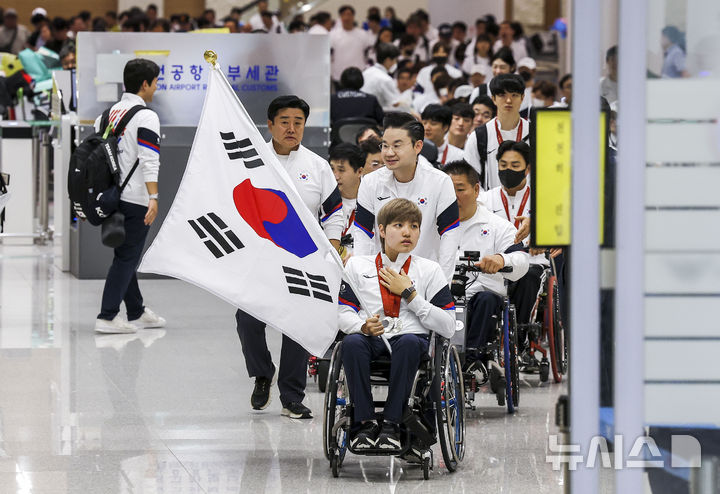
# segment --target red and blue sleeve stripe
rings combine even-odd
[[[437,231],[441,236],[445,233],[459,226],[459,209],[456,201],[453,201],[437,218]]]
[[[342,202],[342,198],[339,191],[339,188],[336,186],[332,193],[328,197],[322,204],[322,208],[325,215],[321,218],[321,222],[324,222],[328,219],[335,213],[341,210],[343,205]]]
[[[343,305],[352,308],[355,312],[359,312],[360,306],[359,300],[353,291],[349,284],[344,281],[341,284],[340,295],[339,293],[338,301],[339,305]]]
[[[356,226],[366,233],[370,238],[374,238],[374,228],[375,218],[374,214],[367,210],[362,205],[358,203],[356,208],[354,224]]]
[[[430,301],[430,303],[444,310],[455,310],[455,305],[454,300],[451,293],[448,285],[445,285],[441,290],[436,293],[434,297]]]
[[[142,127],[138,127],[137,138],[138,145],[144,147],[153,151],[159,153],[160,149],[159,144],[160,140],[158,134],[149,129]]]

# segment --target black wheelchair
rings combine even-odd
[[[475,410],[474,399],[481,386],[489,383],[491,391],[496,397],[499,406],[507,406],[508,413],[514,413],[519,404],[520,387],[517,326],[515,308],[506,295],[503,299],[502,311],[497,320],[495,337],[491,339],[486,348],[468,348],[466,344],[466,327],[468,318],[468,300],[466,296],[467,287],[474,281],[470,279],[473,274],[482,272],[474,264],[480,260],[480,253],[476,251],[465,251],[464,255],[460,257],[452,283],[451,290],[455,300],[456,312],[456,332],[450,343],[457,348],[462,359],[466,407]],[[468,369],[465,358],[470,351],[491,356],[487,367],[480,361],[475,369]],[[498,271],[502,273],[512,272],[512,267],[507,266]]]
[[[343,342],[336,343],[331,357],[324,402],[323,431],[323,448],[334,477],[338,477],[347,451],[360,455],[375,456],[398,456],[421,465],[424,480],[429,479],[429,472],[433,467],[433,452],[431,448],[439,439],[443,460],[448,471],[454,472],[463,459],[465,450],[464,393],[463,377],[459,357],[456,349],[448,340],[432,333],[428,352],[421,360],[404,413],[401,426],[401,448],[393,450],[383,449],[369,449],[353,450],[350,445],[350,428],[353,422],[353,403],[349,391],[342,362]],[[389,383],[390,357],[384,357],[371,362],[371,385],[388,387]],[[384,401],[373,401],[376,409],[384,406]],[[383,415],[376,412],[376,419],[381,420]]]
[[[521,359],[532,364],[527,366],[528,372],[533,372],[538,369],[540,381],[544,382],[548,381],[551,368],[555,383],[561,383],[563,375],[567,372],[567,340],[561,316],[556,266],[554,260],[546,253],[550,263],[550,267],[545,269],[541,278],[541,286],[531,313],[530,322],[518,326],[527,336],[526,359]]]

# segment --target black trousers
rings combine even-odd
[[[125,217],[124,223],[126,234],[125,242],[119,247],[114,250],[114,258],[107,275],[102,297],[101,312],[97,317],[100,319],[111,320],[119,313],[121,301],[125,302],[128,320],[131,321],[139,318],[144,312],[143,298],[139,288],[136,273],[141,257],[147,235],[150,227],[144,224],[144,218],[147,212],[147,207],[121,201],[118,209]]]
[[[530,264],[527,274],[519,280],[511,283],[508,291],[511,302],[515,305],[516,311],[516,316],[518,324],[525,324],[529,323],[532,310],[537,298],[538,293],[542,282],[541,278],[545,268],[544,266],[536,264]]]
[[[491,340],[498,321],[498,317],[502,310],[503,302],[503,298],[495,293],[488,291],[482,291],[477,293],[471,298],[467,308],[469,319],[467,322],[466,335],[466,347],[476,349],[482,352]],[[474,356],[469,353],[468,360],[472,360]]]
[[[266,324],[239,309],[236,313],[237,331],[240,339],[248,373],[250,377],[261,377],[272,378],[275,368],[272,362],[272,357],[268,349],[266,339]],[[305,396],[305,390],[307,378],[307,369],[309,354],[302,346],[283,334],[277,385],[280,392],[280,401],[284,407],[293,402],[302,402]]]
[[[342,343],[342,359],[350,393],[354,407],[354,423],[375,419],[370,380],[370,362],[383,355],[388,355],[388,351],[381,337],[369,337],[362,334],[353,334],[345,337]],[[401,423],[404,406],[408,399],[422,355],[428,352],[429,336],[414,334],[406,334],[393,337],[389,340],[392,351],[388,397],[384,407],[383,419],[396,424]]]

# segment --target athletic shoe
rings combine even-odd
[[[384,422],[380,433],[376,442],[376,447],[380,449],[401,449],[401,441],[399,427],[395,424]]]
[[[166,320],[153,312],[153,311],[146,307],[143,313],[139,318],[132,321],[131,322],[140,328],[146,329],[151,328],[161,328],[165,326]]]
[[[409,463],[416,464],[422,464],[423,459],[422,458],[422,454],[419,449],[415,448],[416,447],[411,446],[407,452],[399,457]]]
[[[313,418],[311,410],[299,402],[292,402],[287,404],[282,410],[281,414],[290,418],[295,419],[311,419]]]
[[[369,449],[375,447],[379,430],[377,423],[371,421],[363,424],[361,426],[357,433],[351,438],[350,444],[352,448],[357,450],[362,449]]]
[[[484,384],[488,381],[489,377],[487,369],[483,363],[483,362],[479,360],[475,360],[466,365],[465,374],[473,375],[475,378],[478,387]]]
[[[535,373],[539,372],[539,363],[537,359],[529,351],[525,351],[520,357],[519,370],[525,373]]]
[[[134,324],[127,321],[118,314],[113,320],[97,319],[96,318],[95,331],[99,333],[110,334],[129,334],[136,333],[139,328]]]
[[[251,405],[254,410],[263,410],[270,404],[271,400],[270,392],[275,378],[277,374],[276,370],[274,369],[272,378],[262,377],[260,376],[256,378],[253,392],[251,396]]]

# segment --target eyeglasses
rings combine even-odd
[[[408,142],[400,143],[396,143],[392,145],[387,145],[389,144],[383,143],[381,145],[381,151],[386,152],[390,149],[392,149],[394,153],[397,153],[400,149],[408,144],[410,144],[409,140]]]

